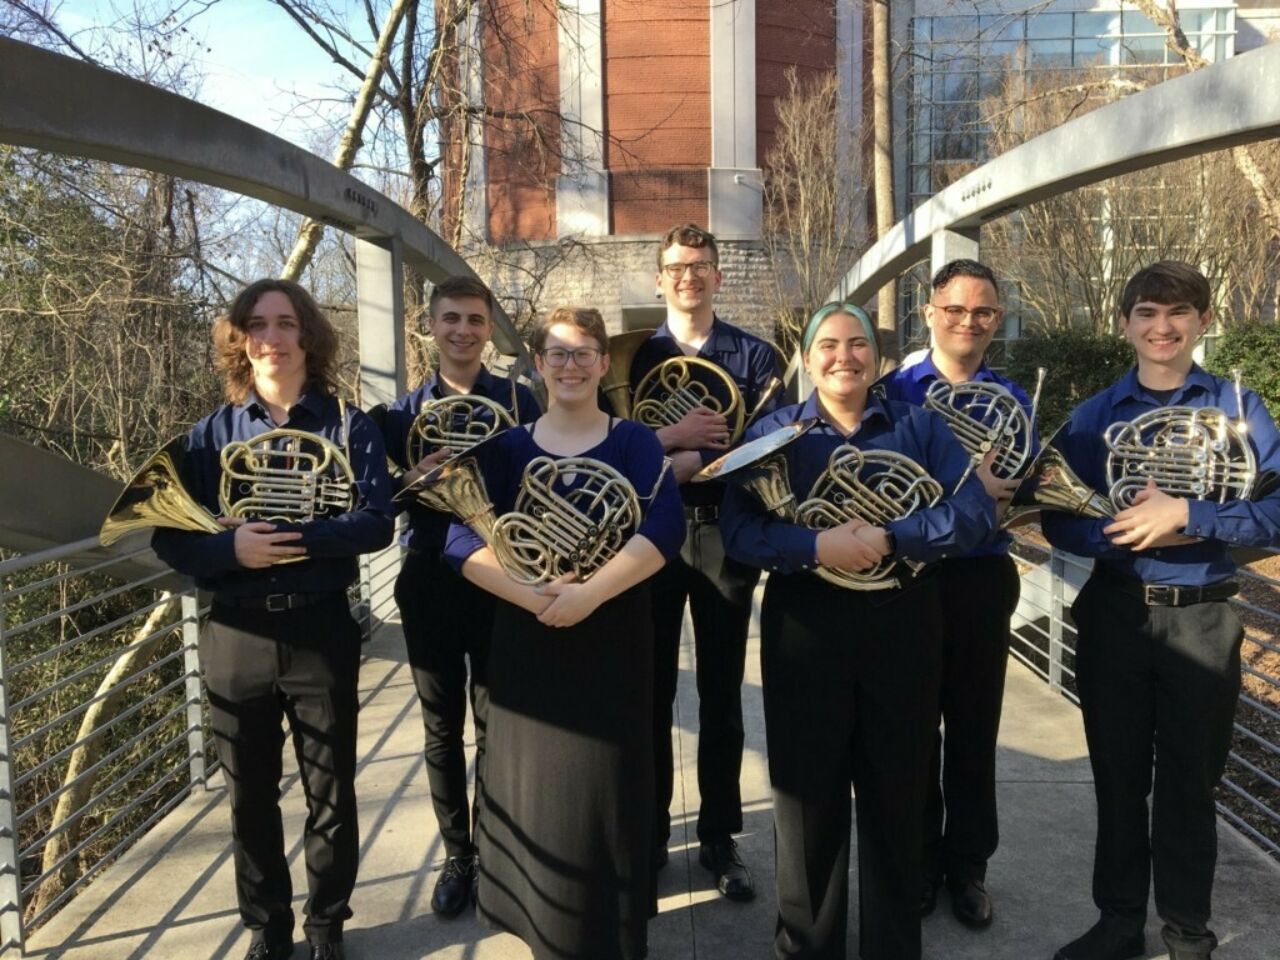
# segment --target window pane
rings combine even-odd
[[[1075,37],[1090,38],[1103,37],[1117,33],[1117,15],[1112,13],[1104,13],[1100,14],[1077,14],[1075,18]]]
[[[912,29],[914,42],[918,44],[927,42],[930,38],[930,30],[932,18],[924,17],[918,17],[913,19],[912,24]]]
[[[970,16],[954,16],[950,17],[933,17],[933,40],[947,40],[970,41],[976,39],[977,25],[977,18]]]
[[[1126,10],[1122,14],[1122,30],[1125,35],[1140,33],[1144,34],[1151,33],[1160,33],[1161,31],[1146,15],[1139,12]],[[1187,16],[1183,16],[1184,29],[1187,29]]]
[[[1027,37],[1032,38],[1068,38],[1072,36],[1072,14],[1049,14],[1045,13],[1030,16],[1027,23]]]
[[[1037,40],[1029,42],[1027,52],[1029,69],[1062,69],[1072,66],[1072,42],[1068,40]]]
[[[1163,37],[1140,37],[1138,38],[1126,37],[1122,43],[1121,52],[1121,63],[1126,64],[1164,64],[1165,45]]]

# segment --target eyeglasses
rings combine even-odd
[[[941,313],[948,326],[954,326],[960,323],[968,317],[972,318],[974,322],[983,327],[990,325],[1003,313],[999,307],[977,307],[970,310],[958,305],[943,306],[932,304],[933,308]]]
[[[592,366],[598,361],[602,354],[601,350],[597,348],[585,347],[569,350],[558,347],[552,347],[542,351],[541,355],[548,366],[555,368],[564,367],[571,356],[577,368],[584,368]]]
[[[688,263],[671,263],[662,265],[661,270],[669,279],[680,280],[688,269],[694,278],[705,278],[716,266],[715,262],[701,260]]]

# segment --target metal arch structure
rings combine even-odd
[[[362,395],[366,403],[392,402],[405,388],[402,277],[405,262],[434,282],[454,274],[475,275],[464,259],[440,237],[395,202],[317,156],[255,126],[181,96],[95,66],[10,39],[0,38],[0,142],[90,158],[172,175],[234,191],[322,221],[356,237],[356,249]],[[496,309],[495,345],[527,370],[531,365],[525,346],[506,314]]]
[[[1125,173],[1236,145],[1280,137],[1280,43],[1275,43],[1156,85],[1066,123],[995,158],[951,184],[901,219],[857,261],[827,298],[864,304],[886,283],[928,256],[933,270],[958,257],[978,258],[980,226],[1027,205]]]

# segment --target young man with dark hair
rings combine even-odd
[[[754,897],[753,880],[732,839],[743,827],[739,781],[744,741],[741,695],[752,594],[760,572],[726,556],[717,523],[723,483],[688,484],[689,477],[726,451],[731,438],[726,418],[698,405],[675,424],[658,430],[658,436],[671,457],[684,501],[688,532],[681,554],[653,578],[653,609],[656,647],[654,728],[657,807],[655,820],[657,865],[666,863],[673,784],[672,715],[678,672],[679,645],[685,604],[689,602],[694,629],[699,714],[698,775],[701,804],[697,826],[700,863],[714,874],[720,894],[741,902]],[[715,317],[713,302],[722,280],[715,237],[692,223],[672,228],[659,243],[656,282],[667,307],[667,320],[639,350],[629,372],[633,389],[655,366],[672,357],[696,357],[714,363],[733,376],[747,411],[756,410],[769,382],[778,374],[776,356],[771,344]],[[761,413],[777,405],[768,400]]]
[[[478,802],[469,806],[463,741],[470,663],[470,697],[476,737],[477,784],[474,796],[479,797],[486,743],[487,687],[487,654],[493,614],[493,598],[458,575],[442,556],[451,516],[415,503],[407,507],[408,530],[403,539],[407,549],[395,587],[409,659],[423,715],[428,783],[447,858],[430,900],[433,911],[449,918],[458,915],[470,901],[475,877],[475,833]],[[493,336],[493,296],[488,287],[475,277],[453,276],[435,285],[429,299],[428,329],[436,343],[439,358],[435,375],[389,408],[382,423],[388,454],[403,471],[398,486],[410,484],[456,450],[443,449],[409,463],[408,438],[422,406],[453,396],[472,395],[496,402],[518,423],[532,422],[541,411],[527,387],[491,374],[483,365],[483,351]],[[460,406],[449,418],[448,428],[461,432],[493,425],[495,414],[487,409]]]
[[[1058,513],[1044,513],[1042,528],[1054,546],[1095,560],[1092,573],[1071,607],[1077,629],[1076,678],[1094,778],[1098,820],[1092,894],[1101,916],[1090,930],[1055,953],[1056,960],[1124,960],[1145,955],[1144,925],[1153,873],[1156,909],[1171,960],[1203,960],[1218,944],[1208,925],[1217,843],[1213,792],[1227,759],[1240,683],[1241,623],[1227,601],[1237,591],[1230,545],[1274,545],[1280,537],[1280,492],[1269,481],[1242,499],[1238,490],[1194,500],[1164,493],[1150,480],[1112,520],[1095,520]],[[1085,484],[1106,491],[1108,449],[1102,437],[1109,427],[1172,406],[1221,409],[1230,420],[1245,423],[1244,441],[1254,448],[1260,480],[1280,469],[1280,432],[1257,395],[1245,389],[1239,401],[1233,385],[1204,371],[1193,361],[1193,349],[1212,321],[1209,284],[1203,275],[1185,263],[1163,260],[1133,275],[1122,292],[1121,325],[1136,353],[1137,367],[1072,412],[1060,448]]]
[[[266,279],[247,286],[214,326],[214,343],[229,402],[192,427],[187,443],[191,493],[211,514],[221,514],[222,454],[230,444],[256,441],[279,428],[324,439],[342,451],[352,467],[351,505],[341,512],[298,523],[223,517],[226,532],[211,534],[158,528],[151,541],[158,556],[213,595],[200,646],[215,743],[230,797],[237,896],[241,918],[253,937],[245,960],[282,960],[293,955],[292,888],[279,807],[284,721],[287,716],[309,809],[303,841],[308,887],[304,925],[313,960],[343,960],[342,935],[358,866],[359,844],[355,791],[357,692],[361,637],[345,592],[357,574],[356,556],[387,546],[394,531],[382,436],[367,416],[333,396],[337,335],[307,291],[291,281]],[[271,470],[298,470],[300,487],[335,480],[340,493],[347,479],[306,476],[304,437],[285,435],[273,441],[274,457],[255,447],[255,460],[270,458]],[[275,495],[288,508],[325,510],[314,500],[289,504],[290,492],[277,487]],[[249,482],[236,481],[232,494]]]
[[[1019,597],[1019,576],[1009,553],[1010,536],[999,531],[984,544],[964,555],[942,560],[938,566],[945,618],[943,675],[940,703],[944,732],[935,743],[925,810],[921,914],[932,913],[939,888],[945,879],[954,915],[969,928],[984,929],[993,919],[993,903],[985,887],[986,866],[999,841],[995,781],[996,744],[1006,672],[1010,622]],[[912,364],[899,367],[880,381],[885,397],[921,405],[930,386],[940,379],[954,384],[972,381],[1001,385],[1030,413],[1031,401],[1019,386],[986,365],[985,355],[1003,319],[996,276],[985,264],[961,258],[947,263],[932,277],[930,301],[923,307],[932,342],[929,351]],[[975,469],[989,496],[997,501],[997,517],[1017,484],[993,475],[989,457]]]

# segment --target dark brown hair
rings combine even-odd
[[[976,260],[960,258],[950,261],[941,267],[933,276],[931,280],[931,288],[933,292],[939,291],[955,278],[961,276],[987,281],[991,285],[998,298],[999,292],[999,285],[993,271],[987,266]]]
[[[429,297],[428,312],[433,318],[439,300],[447,298],[453,299],[465,297],[477,298],[483,301],[489,309],[491,319],[494,306],[494,298],[490,289],[479,279],[471,276],[455,275],[446,278],[433,287]]]
[[[309,388],[330,396],[336,392],[335,370],[338,347],[337,333],[314,299],[302,286],[290,280],[266,278],[251,283],[239,293],[226,313],[215,322],[212,333],[215,352],[215,367],[223,375],[225,395],[230,403],[243,404],[254,383],[253,371],[245,349],[248,321],[259,299],[269,292],[280,292],[290,300],[300,324],[300,345],[306,355],[306,366]]]
[[[691,222],[671,228],[660,242],[657,254],[658,269],[661,270],[663,263],[663,255],[668,248],[677,245],[695,248],[708,248],[712,264],[718,268],[718,250],[714,235]]]
[[[600,346],[601,351],[607,353],[609,340],[602,314],[595,308],[576,307],[559,307],[536,326],[529,339],[529,348],[536,353],[541,353],[545,347],[548,334],[551,327],[558,324],[567,324],[594,338]]]
[[[1208,281],[1202,273],[1187,263],[1173,260],[1165,260],[1154,263],[1134,274],[1125,285],[1121,298],[1120,315],[1126,319],[1139,302],[1147,301],[1167,305],[1190,303],[1200,315],[1209,310],[1211,293]]]

